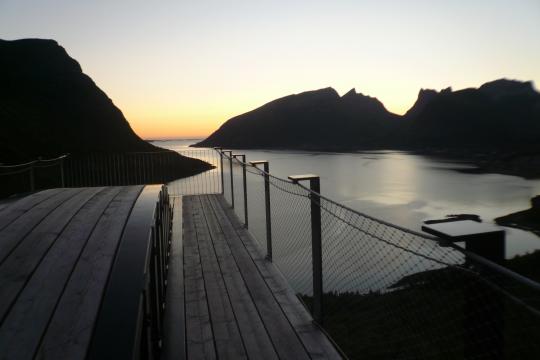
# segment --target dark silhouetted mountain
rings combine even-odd
[[[531,81],[522,82],[520,81],[504,79],[501,79],[493,81],[484,84],[478,89],[483,93],[491,97],[491,98],[498,99],[505,96],[538,96],[534,89]]]
[[[26,39],[11,41],[0,40],[0,163],[17,163],[35,159],[40,156],[48,158],[67,153],[82,155],[89,153],[151,152],[164,150],[145,142],[135,134],[121,112],[106,95],[88,76],[83,73],[79,64],[67,54],[65,50],[53,40]],[[178,155],[174,156],[175,166],[183,170],[182,174],[188,175],[208,169],[208,164]]]
[[[266,104],[257,109],[230,119],[208,138],[196,146],[220,146],[236,148],[280,148],[303,149],[334,149],[357,148],[361,143],[365,147],[376,147],[395,128],[397,116],[387,111],[381,102],[374,98],[356,93],[354,88],[342,97],[332,88],[319,89],[281,98]]]
[[[359,94],[353,89],[340,98],[336,91],[329,88],[288,96],[271,102],[257,109],[230,119],[208,138],[195,146],[220,146],[234,148],[277,148],[327,150],[382,149],[420,150],[427,149],[452,149],[460,151],[464,149],[501,150],[536,149],[540,142],[540,94],[534,90],[532,83],[503,79],[487,83],[476,89],[471,88],[457,91],[448,88],[438,92],[434,90],[421,90],[413,107],[402,117],[387,111],[382,103],[375,98]]]
[[[436,98],[438,94],[443,93],[451,93],[451,87],[441,90],[440,93],[435,90],[429,89],[421,89],[418,95],[418,97],[414,105],[410,108],[404,116],[408,118],[413,118],[423,111],[426,105],[430,102],[435,98]]]
[[[531,82],[522,82],[502,79],[484,84],[478,89],[471,88],[453,92],[448,89],[435,94],[430,93],[428,101],[420,102],[419,107],[414,106],[405,116],[409,122],[407,135],[411,145],[425,147],[449,147],[486,148],[515,150],[535,147],[540,139],[540,94],[533,90]]]

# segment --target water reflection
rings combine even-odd
[[[494,174],[472,174],[462,173],[454,170],[467,168],[471,165],[437,160],[422,156],[396,152],[384,151],[360,153],[320,153],[272,151],[240,150],[247,155],[248,160],[269,159],[271,172],[281,178],[292,174],[315,173],[321,176],[321,190],[323,194],[362,212],[411,229],[419,230],[423,220],[430,218],[439,218],[448,214],[465,213],[479,214],[485,221],[491,221],[496,217],[528,208],[530,199],[540,193],[540,181],[523,179],[518,177]],[[540,248],[540,241],[534,234],[515,229],[507,229],[507,257]],[[187,149],[191,141],[169,141],[156,143],[156,145],[176,150]],[[259,196],[258,192],[250,191],[250,198]],[[239,189],[240,183],[235,185]]]

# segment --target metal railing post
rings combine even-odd
[[[61,159],[60,163],[60,167],[61,183],[61,187],[64,188],[65,186],[64,168],[64,159]]]
[[[229,160],[230,172],[231,192],[231,208],[235,209],[234,208],[234,187],[233,168],[233,163],[232,150],[223,150],[223,153],[229,153]]]
[[[311,204],[311,224],[312,246],[313,296],[313,303],[312,312],[314,320],[319,324],[323,324],[323,284],[322,261],[322,240],[321,217],[320,194],[320,177],[312,174],[308,174],[304,175],[294,175],[287,177],[295,183],[300,181],[309,180],[310,184],[310,192],[309,196]]]
[[[269,169],[269,165],[268,161],[262,160],[264,161],[251,161],[250,164],[255,167],[262,163],[264,171],[265,193],[265,201],[266,223],[266,227],[267,249],[267,254],[266,258],[270,261],[272,261],[272,242],[271,219],[270,194]]]
[[[221,194],[224,194],[224,178],[223,159],[223,155],[222,148],[220,147],[214,147],[215,150],[218,151],[218,152],[220,156],[220,160],[221,178]]]
[[[33,163],[29,169],[30,183],[30,191],[33,192],[35,191],[35,173]]]
[[[234,158],[240,157],[242,158],[243,182],[243,192],[244,198],[243,196],[244,204],[244,227],[248,229],[248,213],[247,192],[247,188],[246,167],[246,155],[244,154],[233,154]]]

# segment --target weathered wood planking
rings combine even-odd
[[[197,242],[197,237],[193,220],[193,215],[191,209],[194,197],[184,197],[183,199],[184,253],[185,308],[186,314],[186,335],[187,359],[214,359],[217,357],[213,339],[213,333],[211,325],[206,292]]]
[[[83,190],[79,188],[80,189],[67,189],[52,197],[40,203],[33,207],[24,214],[24,216],[19,217],[1,230],[0,235],[0,262],[1,264],[23,239],[43,220],[59,206],[60,206],[67,200],[81,192]],[[16,208],[18,203],[17,202],[2,212],[10,212],[12,207]]]
[[[43,359],[83,359],[86,355],[92,333],[94,323],[100,306],[103,293],[121,235],[134,203],[142,189],[139,185],[130,187],[124,187],[118,195],[108,206],[93,231],[75,267],[60,299],[36,354],[36,358]]]
[[[221,270],[215,254],[204,212],[207,211],[201,207],[200,198],[195,198],[192,204],[192,210],[194,223],[198,244],[209,308],[216,350],[220,358],[233,359],[238,359],[247,358],[245,351],[244,346],[232,308]]]
[[[166,305],[164,317],[164,338],[163,359],[170,360],[183,360],[187,358],[186,349],[186,339],[185,318],[184,305],[185,307],[184,292],[183,246],[182,229],[182,210],[183,206],[181,197],[176,197],[172,199],[173,207],[173,221],[171,245],[168,270],[166,301]]]
[[[98,325],[105,319],[117,318],[110,312],[104,311],[107,296],[113,293],[121,298],[123,281],[111,281],[119,263],[118,254],[126,237],[132,238],[130,227],[142,187],[56,189],[30,195],[0,210],[0,287],[0,359],[48,359],[65,358],[82,359],[92,356],[97,334],[112,338],[106,342],[114,346],[114,334]],[[174,199],[174,220],[164,324],[165,337],[163,359],[187,359],[243,358],[278,359],[340,358],[323,333],[312,323],[312,319],[273,264],[266,261],[248,233],[220,196],[204,195]]]
[[[298,336],[285,316],[266,283],[246,249],[233,228],[230,224],[223,210],[219,207],[212,207],[215,213],[223,227],[225,238],[231,248],[233,256],[241,272],[261,317],[271,338],[279,357],[283,359],[310,359]]]
[[[201,196],[200,200],[206,210],[204,213],[210,232],[217,258],[223,273],[223,278],[227,287],[232,307],[236,317],[241,334],[243,339],[247,354],[250,358],[265,359],[279,359],[272,343],[246,285],[226,240],[220,224],[214,214],[210,206],[208,198]]]
[[[59,194],[63,189],[49,189],[38,192],[24,197],[13,202],[8,202],[0,204],[0,230],[1,230],[23,214],[31,209],[31,208],[40,203],[55,195]],[[9,206],[9,211],[2,211],[8,208]]]
[[[0,319],[4,319],[11,306],[30,277],[51,246],[76,214],[89,200],[104,188],[90,188],[82,191],[60,205],[53,211],[21,241],[13,252],[0,266]]]
[[[31,359],[45,331],[56,304],[75,265],[94,228],[109,204],[119,192],[120,188],[106,188],[88,201],[73,218],[63,232],[62,232],[28,282],[0,328],[0,348],[3,352],[2,356],[15,359]]]
[[[216,195],[207,195],[223,227],[233,229],[240,239],[253,260],[289,321],[294,328],[300,339],[307,350],[311,358],[318,359],[341,359],[341,356],[327,337],[313,322],[312,318],[283,277],[277,270],[272,263],[268,262],[258,247],[255,241],[245,229],[232,210],[228,206],[222,196]]]

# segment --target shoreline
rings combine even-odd
[[[470,169],[456,168],[452,170],[469,174],[497,174],[521,177],[530,180],[540,179],[540,150],[526,151],[506,150],[464,149],[460,150],[452,149],[437,149],[403,148],[399,147],[393,148],[358,148],[320,147],[296,147],[292,148],[286,147],[238,147],[232,146],[233,149],[243,149],[265,151],[309,151],[333,153],[364,153],[380,151],[393,151],[402,152],[415,155],[425,156],[442,162],[461,163],[472,166]],[[198,144],[193,144],[188,147],[210,147],[208,146],[193,146]]]
[[[531,199],[531,207],[528,209],[516,212],[503,216],[493,219],[498,225],[510,227],[519,229],[531,232],[540,237],[540,196],[536,196]]]

